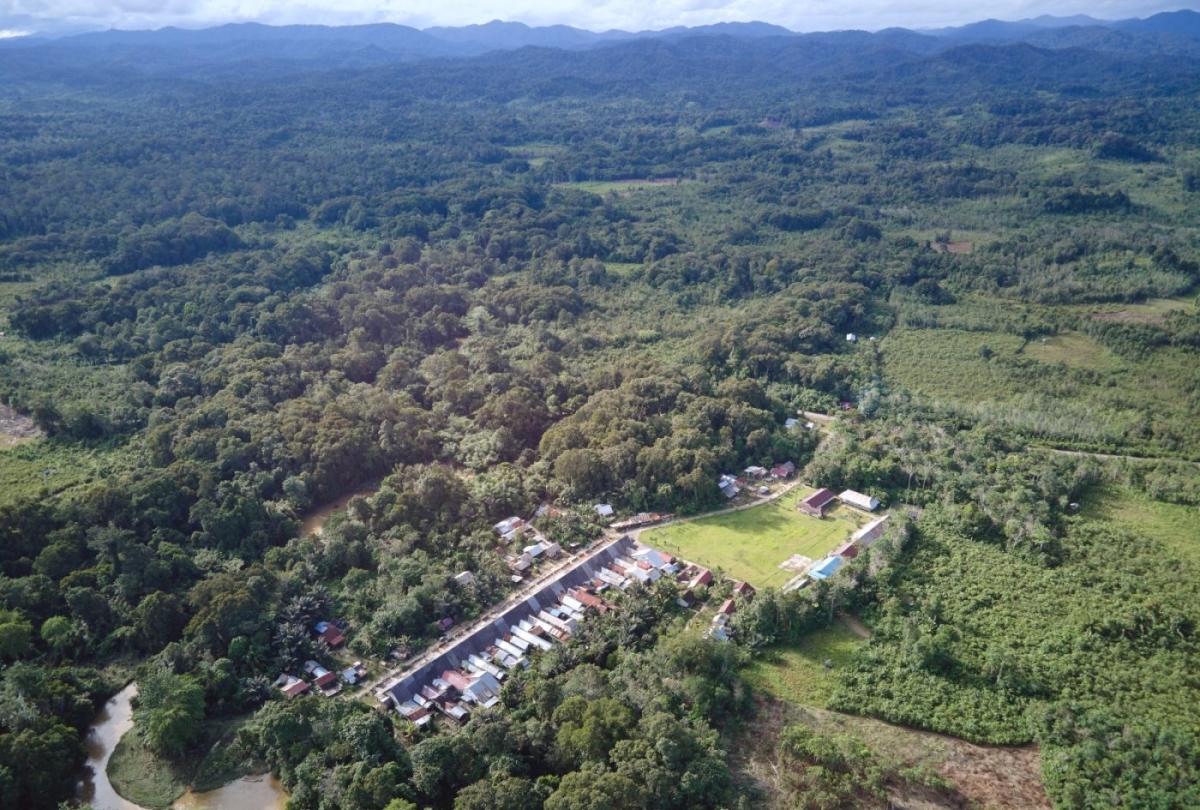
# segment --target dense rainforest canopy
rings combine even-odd
[[[740,773],[727,751],[758,715],[739,668],[765,648],[793,641],[850,607],[876,628],[829,703],[834,708],[990,743],[1039,743],[1048,797],[1059,806],[1183,807],[1200,803],[1199,560],[1195,523],[1180,543],[1087,506],[1121,497],[1185,510],[1200,503],[1200,238],[1200,60],[1164,49],[976,44],[932,51],[865,33],[812,39],[712,37],[625,43],[578,53],[537,48],[467,59],[337,67],[286,59],[196,65],[29,48],[0,48],[0,401],[33,419],[44,436],[0,452],[0,805],[50,808],[71,797],[94,709],[137,672],[141,739],[162,758],[186,758],[211,741],[200,725],[238,720],[237,746],[281,777],[295,808],[508,808],[882,806],[898,784],[945,787],[925,776],[875,769],[857,742],[790,728],[775,752],[792,779],[773,799]],[[353,701],[277,700],[270,681],[326,651],[308,628],[331,614],[351,622],[354,652],[379,659],[435,640],[443,624],[476,618],[513,589],[491,525],[551,500],[567,511],[546,531],[568,543],[599,533],[590,504],[691,514],[720,506],[719,473],[792,459],[806,481],[864,490],[905,511],[905,530],[815,595],[764,593],[736,617],[735,645],[698,638],[667,588],[641,589],[505,687],[503,705],[454,733],[426,734]],[[380,489],[331,521],[320,538],[299,536],[310,509],[376,482]],[[784,427],[800,411],[832,412],[847,408],[824,437]]]

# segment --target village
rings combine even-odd
[[[815,560],[796,554],[777,565],[792,571],[799,559],[803,566],[781,586],[786,593],[834,577],[843,566],[883,536],[890,515],[876,515],[880,500],[850,489],[837,493],[824,487],[783,502],[798,486],[792,461],[768,467],[753,465],[736,474],[721,474],[714,483],[731,506],[706,514],[680,520],[670,513],[641,513],[619,518],[613,505],[599,502],[591,508],[608,527],[604,535],[584,548],[567,550],[546,538],[536,526],[538,518],[559,513],[555,506],[543,505],[528,519],[513,515],[493,525],[506,564],[517,593],[469,626],[456,629],[448,618],[439,623],[444,634],[435,646],[367,685],[368,668],[361,660],[328,666],[313,659],[305,662],[302,673],[282,673],[274,684],[286,699],[314,693],[333,698],[344,690],[362,695],[363,684],[375,706],[395,711],[419,728],[440,717],[454,724],[465,722],[475,710],[498,705],[504,680],[515,670],[529,666],[531,656],[569,642],[587,618],[620,608],[615,595],[635,585],[648,586],[663,580],[674,583],[679,592],[676,602],[681,608],[700,611],[714,586],[721,585],[722,599],[704,633],[719,642],[731,641],[735,633],[730,620],[742,603],[755,597],[757,586],[706,560],[702,550],[694,560],[655,545],[654,533],[696,526],[728,516],[771,507],[785,509],[796,521],[831,521],[830,510],[846,509],[830,536],[843,532],[833,548]],[[338,653],[346,645],[348,629],[343,621],[321,620],[311,628],[326,649]],[[453,577],[460,586],[472,585],[475,574],[464,570]],[[752,531],[736,542],[755,544]]]

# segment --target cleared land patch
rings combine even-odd
[[[782,497],[763,505],[727,514],[680,523],[643,533],[642,541],[693,562],[724,571],[727,575],[759,587],[779,587],[796,575],[780,567],[779,565],[797,553],[818,560],[845,541],[863,520],[861,516],[844,507],[835,508],[825,519],[816,519],[800,513],[796,507],[798,500],[811,493],[811,489],[798,487]]]
[[[11,502],[23,496],[36,496],[43,492],[60,493],[82,485],[98,482],[128,467],[128,454],[124,448],[107,446],[89,447],[53,440],[23,443],[0,451],[0,504]]]
[[[187,789],[188,775],[185,769],[168,763],[157,756],[147,748],[137,733],[131,730],[121,737],[108,764],[108,775],[113,787],[119,795],[135,803],[154,810],[167,807]]]
[[[1114,453],[1133,451],[1134,455],[1191,458],[1197,455],[1193,426],[1200,413],[1194,398],[1186,395],[1200,381],[1200,370],[1190,352],[1180,347],[1161,347],[1136,362],[1127,361],[1087,336],[1069,333],[1027,344],[1022,337],[1004,332],[903,326],[892,330],[880,341],[886,378],[893,384],[943,408],[1062,445]]]
[[[1153,500],[1131,489],[1107,487],[1085,501],[1082,514],[1087,518],[1111,522],[1123,528],[1158,540],[1170,551],[1182,558],[1200,563],[1200,507],[1182,505]]]
[[[1149,300],[1139,304],[1124,305],[1116,308],[1108,307],[1090,314],[1091,319],[1098,320],[1133,323],[1162,324],[1169,315],[1175,312],[1192,312],[1196,309],[1194,303],[1182,298],[1160,298]]]
[[[251,753],[241,749],[236,740],[238,730],[249,718],[248,714],[235,717],[209,721],[205,725],[203,757],[193,752],[179,764],[168,762],[148,749],[135,730],[127,731],[119,741],[108,764],[108,776],[117,793],[129,800],[148,808],[168,808],[188,790],[189,786],[198,793],[215,790],[245,776],[264,773],[267,766]]]
[[[868,745],[879,765],[937,774],[946,782],[945,788],[921,790],[913,785],[893,789],[889,797],[896,807],[924,808],[975,807],[987,810],[1048,810],[1051,806],[1041,783],[1041,752],[1034,746],[1003,747],[977,745],[943,735],[911,729],[873,719],[773,700],[759,700],[755,717],[729,746],[737,780],[754,785],[764,793],[764,806],[776,810],[794,807],[780,790],[787,775],[775,766],[778,740],[784,727],[800,723],[826,735],[850,735]]]
[[[1040,362],[1050,364],[1062,363],[1070,367],[1098,370],[1113,370],[1121,366],[1121,360],[1109,350],[1088,336],[1076,333],[1064,333],[1059,335],[1031,341],[1024,349],[1025,355]]]
[[[0,403],[0,450],[39,438],[43,435],[32,419]]]
[[[1008,396],[1013,390],[1011,376],[1004,366],[989,361],[988,357],[1015,358],[1025,341],[1019,336],[996,332],[969,331],[956,329],[896,329],[882,340],[887,373],[912,390],[931,396],[948,396],[972,402]]]
[[[642,190],[677,186],[687,181],[677,177],[668,178],[650,178],[604,181],[589,181],[567,182],[555,184],[560,187],[572,188],[602,195],[612,193],[623,195]]]
[[[796,644],[765,649],[743,672],[743,677],[754,687],[782,701],[798,705],[824,707],[833,693],[840,668],[847,663],[864,641],[845,624],[839,621],[828,628],[814,632]]]
[[[630,275],[643,266],[641,263],[631,262],[605,262],[605,267],[608,272],[621,277],[625,277]]]

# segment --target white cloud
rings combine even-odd
[[[999,0],[982,11],[953,0],[913,0],[903,4],[882,0],[860,0],[852,3],[811,0],[539,0],[466,0],[458,3],[441,0],[307,0],[298,4],[281,0],[0,0],[0,29],[10,31],[120,27],[125,28],[155,28],[168,25],[197,26],[252,20],[275,24],[354,24],[387,21],[423,27],[431,25],[459,25],[499,19],[518,20],[534,25],[563,23],[594,30],[617,28],[635,30],[730,21],[765,20],[797,30],[827,30],[843,28],[924,27],[964,23],[986,16],[1012,20],[1042,14],[1070,15],[1084,13],[1103,18],[1141,16],[1178,7],[1178,1],[1161,3],[1150,0],[1074,0]]]

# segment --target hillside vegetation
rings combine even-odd
[[[736,776],[728,751],[756,722],[754,688],[981,742],[1039,743],[1047,795],[1060,807],[1200,805],[1197,557],[1184,528],[1200,504],[1200,225],[1200,63],[1184,48],[964,44],[935,49],[886,33],[805,38],[675,37],[569,52],[543,48],[410,64],[164,52],[142,64],[121,51],[3,48],[0,62],[0,396],[45,434],[0,451],[0,805],[49,809],[72,796],[93,711],[119,686],[103,673],[135,671],[147,691],[128,749],[172,763],[201,761],[208,727],[245,720],[229,750],[267,763],[299,810],[431,808],[742,808],[765,800]],[[333,668],[361,659],[377,674],[487,612],[515,589],[493,524],[552,502],[563,511],[538,524],[565,548],[600,536],[593,504],[690,516],[722,507],[718,475],[790,460],[807,484],[874,494],[894,516],[888,536],[831,580],[793,594],[767,588],[737,605],[730,644],[701,637],[670,583],[612,597],[616,607],[506,681],[501,705],[427,730],[350,697],[283,699],[270,683],[313,658]],[[887,806],[890,797],[951,789],[927,774],[875,768],[859,740],[794,728],[766,756],[796,776],[780,789],[814,807]],[[803,641],[846,609],[864,613],[877,632],[854,651],[824,631],[838,667],[795,684],[814,664]],[[829,518],[808,538],[792,524],[772,538],[781,553],[826,553],[851,526]],[[298,536],[309,511],[378,482],[314,536]],[[312,633],[317,620],[345,619],[349,650],[336,653]],[[799,410],[837,414],[826,431],[786,429]],[[760,572],[764,586],[785,580],[773,547]],[[752,534],[767,511],[723,522]],[[716,582],[699,611],[729,592]]]

